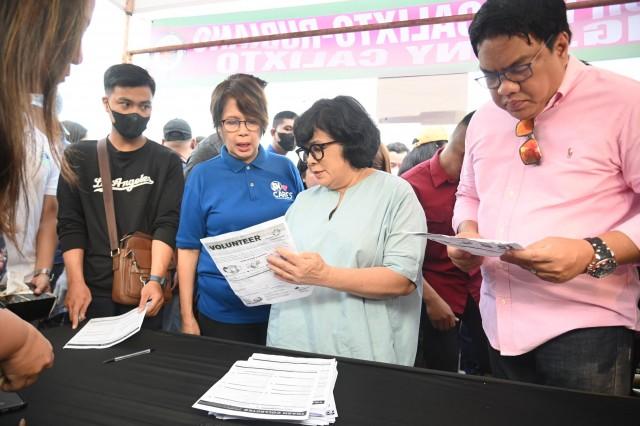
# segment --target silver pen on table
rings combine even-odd
[[[117,362],[134,357],[142,355],[151,353],[154,349],[150,348],[148,349],[143,350],[136,352],[116,357],[103,361],[104,364],[115,362]]]

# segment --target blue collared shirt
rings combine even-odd
[[[188,177],[183,198],[176,247],[183,249],[201,249],[197,267],[198,311],[216,321],[228,323],[256,323],[268,321],[269,306],[247,308],[234,293],[200,242],[201,238],[218,235],[243,229],[284,215],[303,186],[299,173],[293,164],[283,156],[271,154],[260,146],[258,156],[249,165],[235,158],[223,147],[220,155],[196,166]]]

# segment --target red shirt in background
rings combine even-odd
[[[452,226],[452,220],[458,182],[448,177],[440,163],[441,148],[431,159],[423,162],[404,173],[401,177],[408,181],[413,188],[425,213],[427,222],[428,232],[455,236]],[[423,275],[427,281],[434,289],[450,306],[454,313],[460,314],[464,312],[469,293],[478,303],[482,277],[479,269],[472,274],[466,273],[454,266],[447,254],[447,249],[444,245],[428,240],[423,266]]]

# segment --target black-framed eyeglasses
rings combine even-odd
[[[333,140],[327,142],[311,144],[308,148],[302,147],[295,150],[299,158],[303,163],[307,163],[307,160],[310,154],[314,159],[316,161],[321,161],[324,157],[324,152],[327,146],[332,144],[341,143],[341,142]]]
[[[234,132],[239,130],[243,122],[247,130],[252,131],[258,131],[261,127],[259,122],[255,120],[241,120],[233,118],[231,119],[227,119],[220,121],[224,129],[229,132]]]
[[[527,80],[533,76],[533,71],[532,66],[543,50],[548,44],[554,36],[551,36],[545,41],[529,63],[514,65],[500,72],[484,72],[484,75],[475,79],[475,81],[482,86],[490,90],[498,89],[505,79],[511,82],[520,84]]]

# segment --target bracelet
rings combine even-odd
[[[32,274],[31,275],[31,279],[32,279],[40,275],[47,275],[47,276],[50,282],[52,279],[52,270],[48,268],[42,268],[40,269],[34,270]]]

